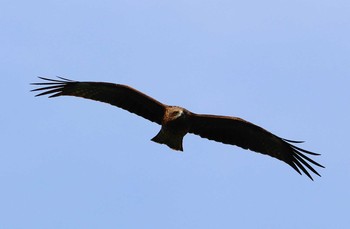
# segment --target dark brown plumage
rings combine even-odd
[[[311,180],[312,178],[307,169],[320,176],[320,175],[310,164],[324,168],[323,166],[308,157],[304,154],[315,155],[320,155],[292,145],[292,143],[303,143],[299,141],[293,141],[281,138],[256,125],[236,117],[209,115],[196,114],[177,106],[170,106],[163,104],[156,100],[135,89],[125,85],[100,82],[81,82],[69,80],[61,77],[57,80],[40,77],[39,78],[47,82],[35,83],[31,84],[42,86],[31,91],[44,91],[35,96],[50,95],[49,98],[60,96],[75,96],[107,103],[129,111],[161,125],[161,129],[157,135],[150,140],[166,145],[175,150],[183,150],[182,142],[184,136],[188,133],[192,133],[208,139],[228,144],[237,146],[274,157],[285,162],[299,173],[304,172]]]

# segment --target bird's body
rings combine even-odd
[[[175,150],[183,151],[183,144],[182,144],[184,136],[189,132],[190,128],[190,123],[189,116],[190,112],[183,108],[176,106],[166,106],[164,114],[162,121],[162,125],[161,129],[157,135],[153,138],[151,140],[158,143],[166,145]]]
[[[168,106],[154,99],[135,89],[125,85],[100,82],[83,82],[73,81],[62,78],[56,80],[38,77],[48,82],[36,83],[32,85],[40,85],[44,86],[31,91],[44,91],[36,96],[50,94],[50,97],[64,96],[64,95],[80,97],[108,103],[129,111],[161,125],[161,129],[157,135],[150,140],[162,144],[164,144],[175,150],[183,151],[183,138],[188,133],[192,133],[208,139],[237,146],[274,157],[287,163],[301,174],[300,169],[311,179],[313,179],[305,167],[320,176],[318,173],[309,163],[322,167],[324,167],[305,155],[305,154],[316,155],[320,155],[294,146],[290,143],[302,143],[300,142],[283,139],[254,124],[237,117],[195,114],[179,106]]]

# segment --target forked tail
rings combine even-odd
[[[172,133],[172,132],[161,129],[157,135],[151,139],[153,141],[162,144],[164,144],[171,148],[175,150],[182,151],[183,151],[183,147],[182,142],[184,136],[180,134]]]

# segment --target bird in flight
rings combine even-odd
[[[126,85],[117,84],[102,82],[84,82],[74,81],[60,77],[57,79],[51,79],[39,77],[43,81],[39,83],[32,83],[32,85],[41,86],[31,91],[40,91],[36,96],[49,95],[50,98],[61,96],[75,96],[107,103],[126,110],[158,124],[162,126],[159,133],[150,140],[165,145],[175,150],[183,151],[183,138],[187,133],[191,133],[207,139],[232,145],[271,156],[285,162],[300,174],[305,173],[312,181],[313,179],[308,170],[319,176],[321,175],[310,165],[325,167],[305,155],[317,156],[321,154],[311,152],[298,147],[292,144],[302,143],[302,141],[295,141],[289,140],[279,137],[264,129],[254,124],[237,117],[202,114],[197,114],[178,106],[172,106],[166,105],[135,89]]]

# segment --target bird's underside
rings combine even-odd
[[[283,139],[256,125],[236,117],[225,116],[196,114],[177,106],[169,106],[162,103],[135,89],[125,85],[100,82],[82,82],[74,81],[59,77],[57,80],[40,77],[44,82],[31,84],[41,86],[31,91],[42,91],[36,96],[51,95],[48,97],[67,96],[75,96],[107,103],[119,107],[144,118],[161,125],[161,129],[157,135],[150,140],[159,143],[164,144],[175,150],[183,151],[183,137],[188,133],[192,133],[211,140],[237,146],[274,157],[285,162],[299,173],[304,172],[311,180],[312,178],[308,170],[319,176],[321,175],[310,165],[313,165],[324,168],[325,167],[305,155],[311,155],[315,156],[320,155],[297,147],[292,144],[303,142]]]

